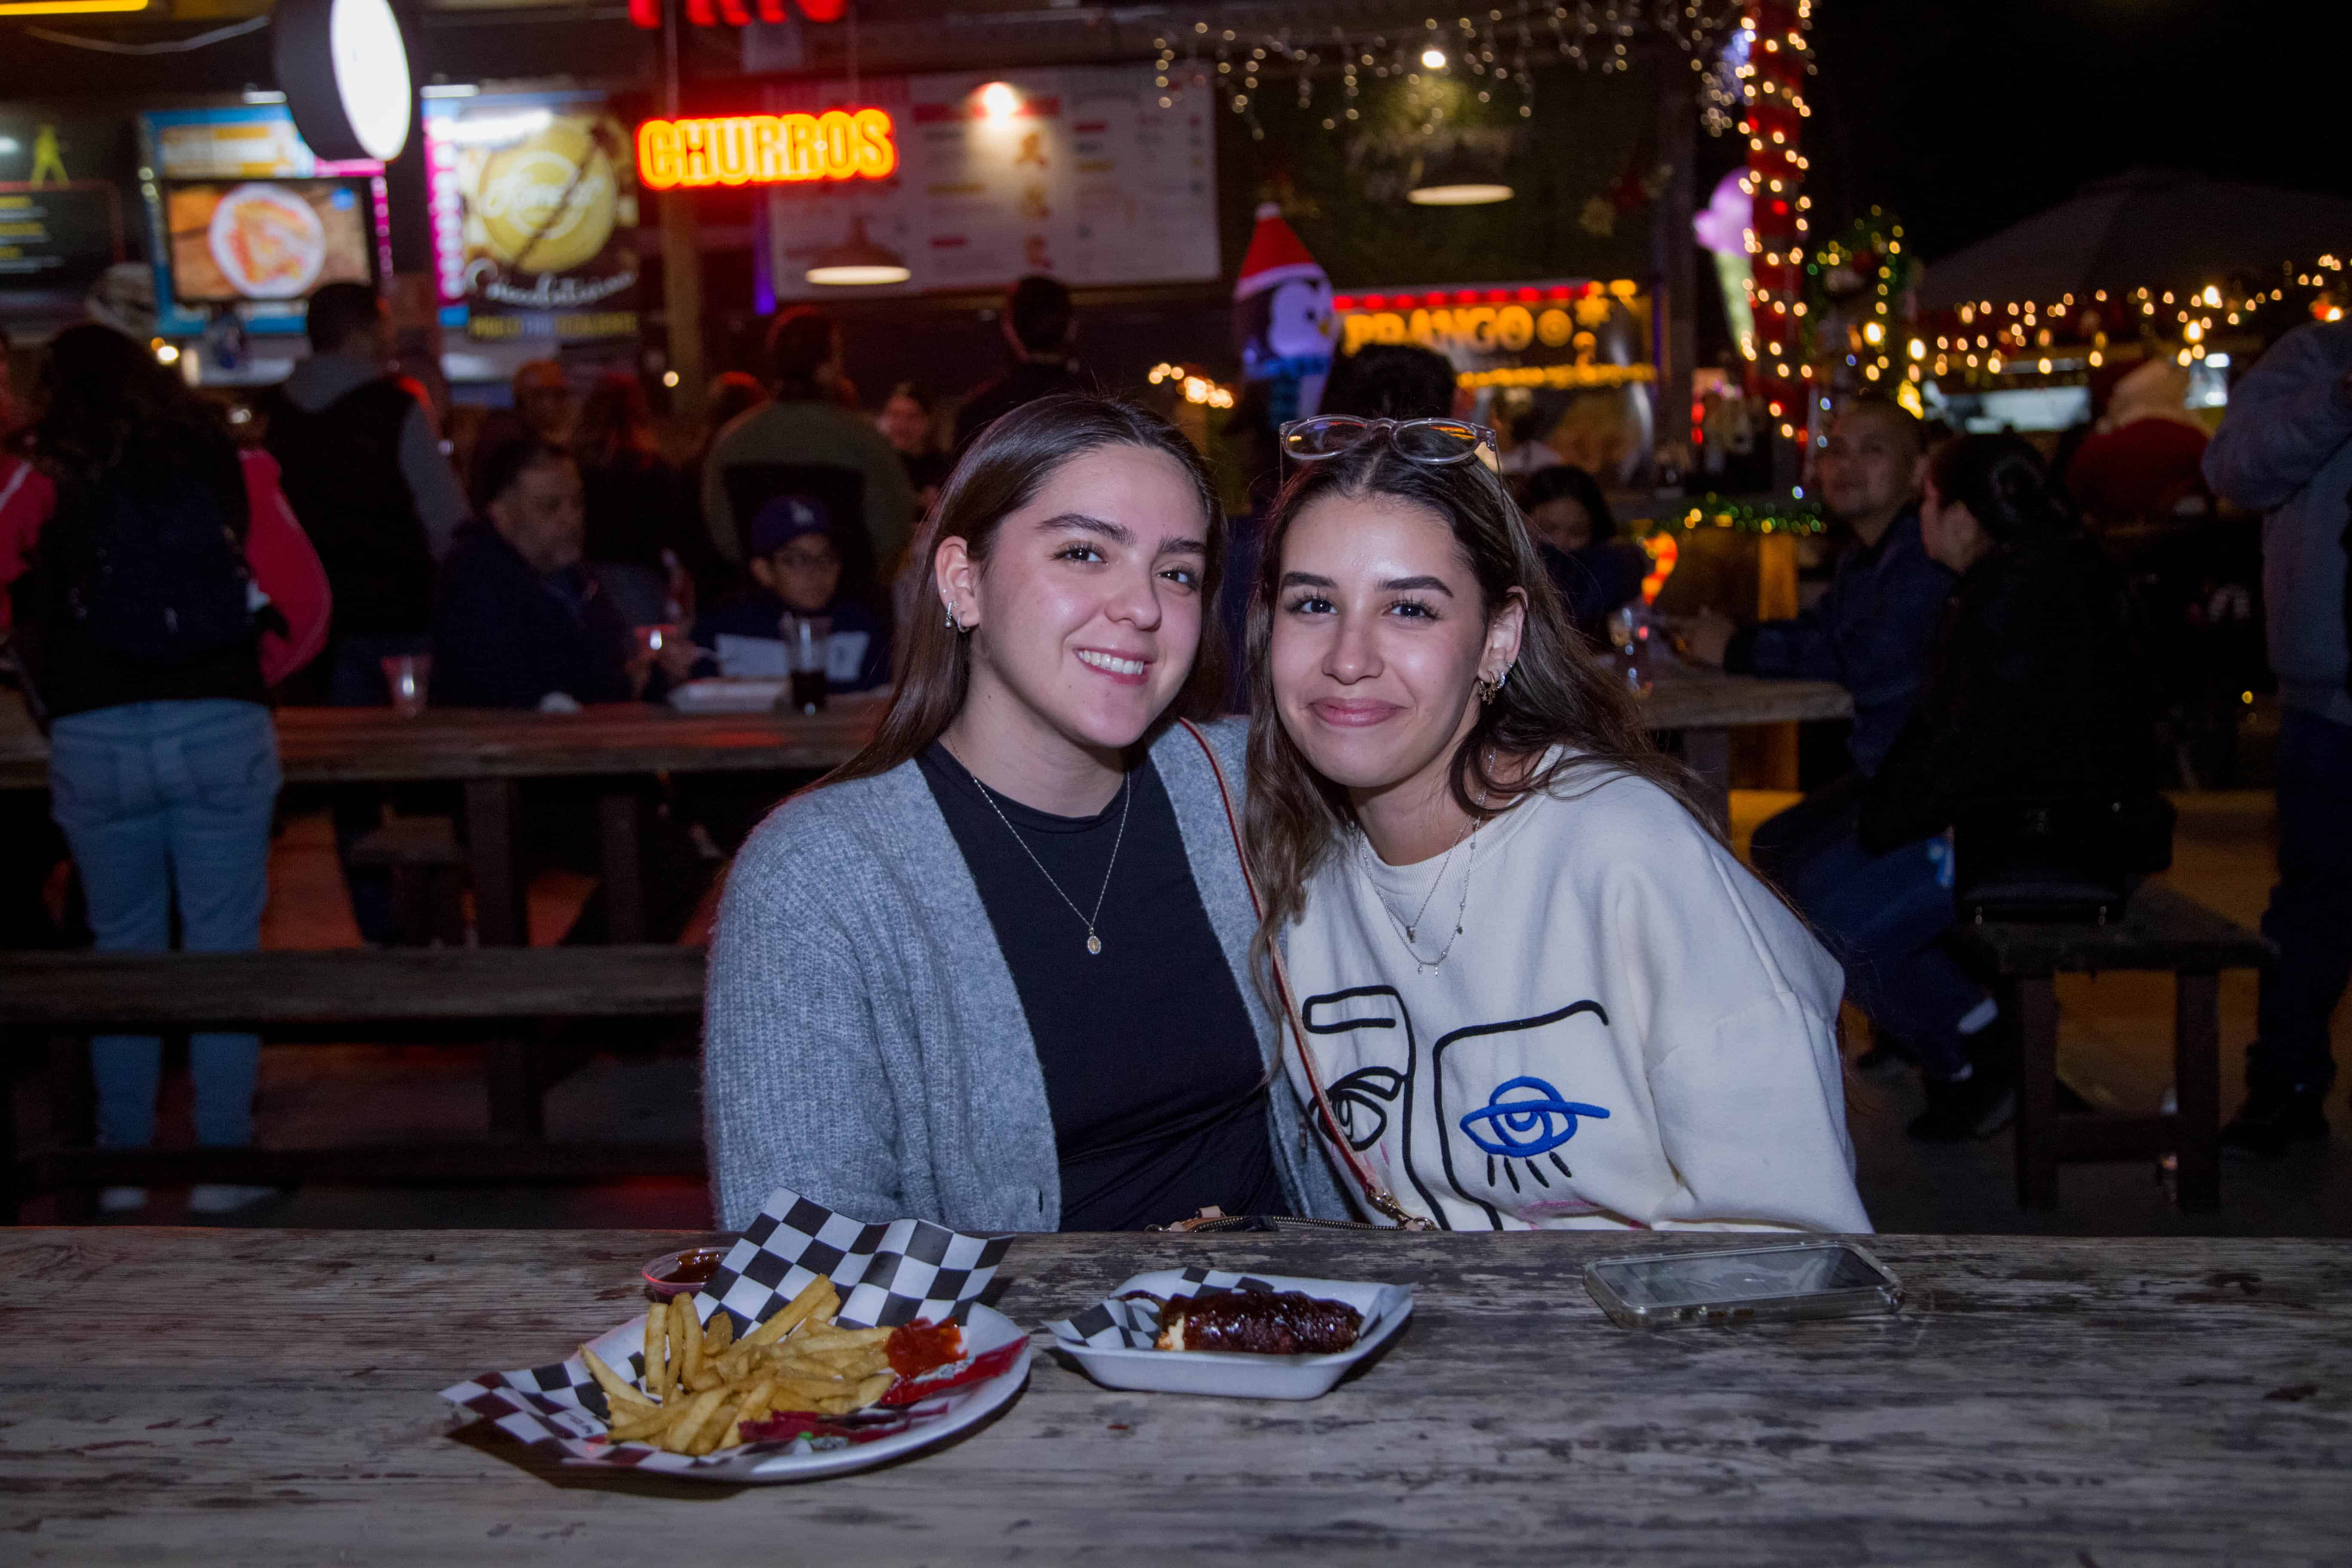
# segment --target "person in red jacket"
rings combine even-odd
[[[318,653],[325,638],[331,595],[322,569],[281,493],[271,458],[235,447],[216,413],[132,340],[100,325],[63,331],[50,348],[23,456],[0,458],[0,586],[10,591],[12,635],[49,729],[51,806],[82,878],[89,921],[100,951],[164,951],[175,906],[187,951],[245,952],[258,947],[271,821],[280,775],[268,690]],[[139,1148],[152,1142],[162,1047],[154,1037],[97,1036],[90,1046],[101,1147]],[[190,1050],[198,1142],[219,1147],[249,1144],[259,1040],[253,1034],[195,1033]],[[206,1184],[190,1193],[192,1211],[222,1214],[270,1196],[268,1189]],[[116,1186],[101,1194],[101,1207],[118,1213],[144,1207],[144,1189]]]

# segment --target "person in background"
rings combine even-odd
[[[741,371],[729,371],[712,377],[707,389],[704,434],[698,448],[698,460],[706,457],[719,433],[739,417],[768,400],[768,389],[756,375]]]
[[[526,432],[550,446],[568,446],[573,436],[580,410],[561,362],[551,358],[527,362],[516,370],[511,382],[514,415]]]
[[[888,680],[890,646],[876,616],[857,599],[843,593],[844,565],[829,511],[814,498],[785,495],[767,502],[752,521],[750,570],[759,590],[696,618],[691,640],[709,656],[697,660],[692,674],[772,674],[779,656],[780,620],[786,614],[826,616],[833,622],[828,661],[829,689],[843,692],[869,689]],[[730,653],[754,668],[730,669]],[[762,643],[771,647],[734,651],[735,643]]]
[[[2255,1039],[2247,1050],[2247,1101],[2221,1135],[2224,1144],[2256,1157],[2277,1157],[2294,1144],[2327,1138],[2324,1102],[2336,1078],[2329,1023],[2352,975],[2352,623],[2347,623],[2347,494],[2352,494],[2352,321],[2306,324],[2283,336],[2233,389],[2226,418],[2204,454],[2203,469],[2218,495],[2263,513],[2263,575],[2269,658],[2279,681],[2280,725],[2276,759],[2277,879],[2261,926],[2280,954],[2262,975]]]
[[[1893,402],[1863,397],[1837,411],[1818,463],[1823,507],[1853,538],[1822,600],[1797,617],[1740,628],[1710,608],[1678,626],[1693,659],[1737,673],[1836,681],[1851,692],[1856,711],[1847,746],[1853,772],[1759,826],[1751,844],[1751,862],[1769,879],[1787,889],[1811,858],[1852,838],[1859,792],[1894,744],[1925,681],[1928,656],[1954,574],[1927,553],[1919,529],[1918,498],[1927,469],[1920,422]]]
[[[571,446],[580,466],[584,493],[584,558],[633,626],[672,624],[692,617],[695,574],[689,569],[702,550],[688,525],[685,479],[660,453],[655,436],[650,404],[636,376],[614,372],[600,378],[584,401]]]
[[[2208,444],[2205,429],[2185,407],[2189,374],[2169,357],[2151,357],[2116,381],[2105,415],[2073,453],[2063,471],[2064,484],[2087,521],[2103,533],[2170,520],[2188,503],[2197,516],[2207,510],[2201,461]]]
[[[465,470],[468,493],[478,491],[482,478],[479,465],[517,440],[528,437],[555,447],[568,447],[574,433],[579,410],[560,360],[540,359],[526,362],[518,367],[510,380],[511,406],[488,412],[474,440],[472,461]]]
[[[768,340],[774,377],[772,400],[731,422],[714,441],[702,479],[703,507],[713,548],[729,563],[743,562],[749,525],[760,504],[778,493],[821,493],[845,529],[853,507],[863,536],[853,542],[865,559],[852,563],[858,576],[885,581],[908,542],[918,515],[915,494],[897,454],[868,419],[835,402],[831,391],[841,376],[843,351],[840,325],[831,310],[800,305],[777,317]]]
[[[1575,627],[1595,645],[1606,645],[1608,617],[1619,607],[1638,599],[1652,563],[1641,545],[1622,537],[1601,486],[1583,469],[1558,464],[1534,471],[1526,480],[1520,504],[1545,564]]]
[[[10,589],[13,634],[50,723],[49,795],[85,888],[89,921],[101,952],[162,952],[170,947],[174,910],[184,951],[240,952],[257,948],[279,769],[268,690],[317,654],[326,640],[331,598],[327,575],[278,484],[278,465],[265,451],[238,451],[217,414],[137,342],[95,323],[67,329],[51,342],[26,459],[0,457],[0,585]],[[249,1033],[196,1032],[188,1043],[197,1142],[216,1148],[249,1145],[259,1039]],[[142,1149],[152,1144],[163,1048],[154,1037],[109,1035],[89,1041],[101,1147]],[[189,1194],[194,1213],[221,1215],[269,1196],[268,1189],[205,1183]],[[125,1214],[145,1206],[144,1189],[115,1186],[101,1193],[101,1208]]]
[[[952,459],[939,448],[934,426],[933,403],[929,394],[914,382],[901,382],[892,388],[877,419],[877,426],[899,456],[921,511],[929,511],[952,467]]]
[[[1456,408],[1456,379],[1451,362],[1433,351],[1410,344],[1370,344],[1336,360],[1324,388],[1318,410],[1323,414],[1401,419],[1452,417]]]
[[[381,658],[425,651],[436,560],[446,554],[468,510],[455,474],[443,456],[430,412],[390,370],[390,327],[382,300],[362,283],[330,283],[309,301],[305,326],[311,351],[282,383],[258,399],[267,425],[265,444],[280,468],[284,491],[314,545],[334,589],[335,612],[329,650],[327,699],[337,706],[389,703]]]
[[[440,706],[566,710],[585,703],[631,701],[646,686],[649,666],[633,658],[630,627],[583,563],[584,505],[580,470],[568,452],[526,436],[486,455],[478,464],[478,520],[464,527],[443,568],[433,618],[431,700]]]
[[[1927,679],[1904,726],[1859,797],[1854,833],[1817,854],[1791,878],[1785,890],[1846,964],[1852,999],[1916,1057],[1927,1105],[1908,1131],[1923,1142],[1989,1137],[2014,1114],[2014,1034],[1992,1030],[1997,1005],[1940,944],[1956,915],[1952,827],[2018,812],[2128,803],[2139,821],[2155,798],[2155,729],[2147,688],[2126,622],[2121,580],[2025,440],[2011,435],[1958,437],[1932,453],[1920,513],[1925,548],[1958,579],[1932,651]]]
[[[285,493],[316,549],[333,590],[334,612],[329,645],[307,698],[338,707],[383,707],[392,701],[383,661],[429,652],[432,593],[436,567],[467,515],[467,505],[427,407],[389,367],[393,339],[383,302],[368,285],[342,281],[320,288],[307,304],[306,331],[311,353],[258,400],[267,447],[278,464]],[[394,935],[388,868],[350,865],[352,846],[383,823],[383,786],[353,783],[334,786],[331,797],[336,841],[354,920],[364,941],[381,944]]]
[[[1087,393],[1092,384],[1072,353],[1078,326],[1072,297],[1066,286],[1051,277],[1031,276],[1019,279],[1009,289],[998,321],[1013,360],[1006,371],[972,389],[956,414],[955,449],[961,452],[985,426],[1012,409],[1048,395]]]
[[[1540,411],[1531,405],[1508,415],[1510,447],[1502,454],[1497,469],[1507,476],[1521,480],[1546,468],[1563,465],[1560,456],[1539,437],[1549,429]]]

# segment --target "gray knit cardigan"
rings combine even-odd
[[[1062,1205],[1055,1141],[1041,1069],[1018,994],[966,863],[915,762],[873,778],[814,789],[772,811],[748,840],[730,873],[709,950],[702,1099],[717,1213],[722,1226],[741,1228],[779,1184],[865,1222],[915,1215],[975,1233],[1057,1229]],[[1247,949],[1256,921],[1214,775],[1193,737],[1175,725],[1150,750],[1181,830],[1192,872],[1271,1070],[1278,1068],[1278,1037],[1248,973]],[[1349,1218],[1348,1206],[1281,1071],[1275,1070],[1269,1096],[1269,1137],[1285,1195],[1295,1214]],[[1238,793],[1244,725],[1230,720],[1203,727]],[[1106,1020],[1104,1048],[1118,1049],[1115,1020]]]

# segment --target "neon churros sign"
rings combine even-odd
[[[883,110],[868,108],[855,110],[646,121],[637,132],[638,178],[643,185],[655,190],[886,178],[898,169],[898,157],[892,118]]]

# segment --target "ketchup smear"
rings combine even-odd
[[[910,1381],[942,1367],[951,1365],[964,1358],[963,1336],[960,1326],[952,1322],[939,1324],[922,1321],[895,1328],[886,1344],[888,1364],[900,1379]]]

